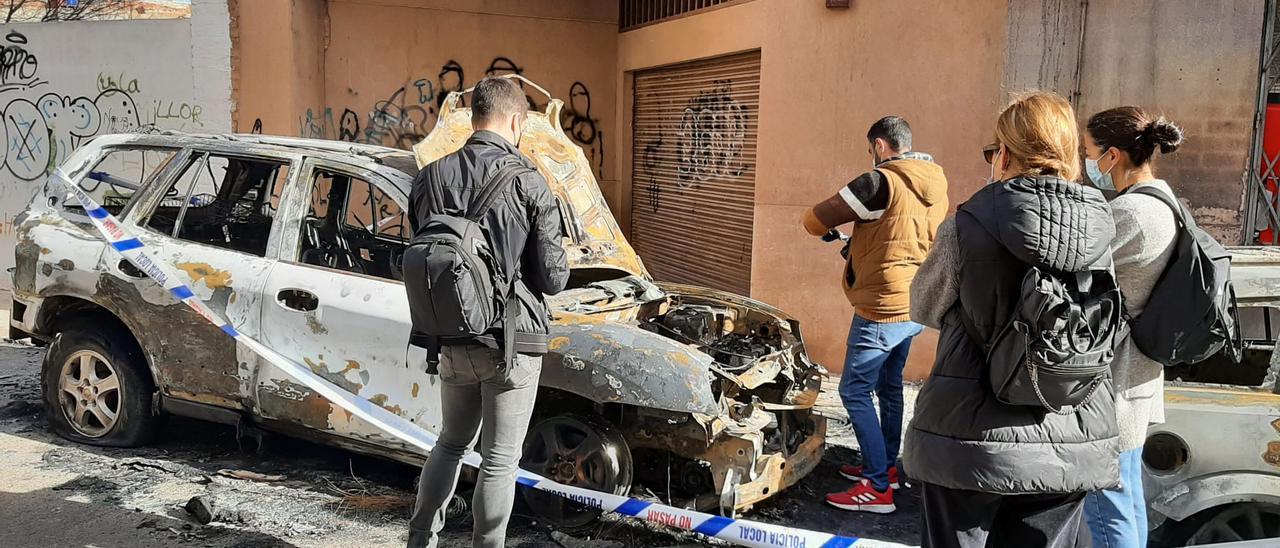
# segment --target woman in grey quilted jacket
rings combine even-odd
[[[1142,187],[1154,188],[1176,199],[1169,185],[1155,176],[1154,157],[1156,150],[1165,155],[1176,150],[1183,140],[1182,129],[1161,117],[1153,117],[1138,107],[1126,106],[1099,112],[1088,120],[1083,138],[1086,155],[1086,173],[1091,182],[1101,190],[1120,193],[1110,202],[1117,235],[1112,244],[1116,273],[1128,313],[1133,317],[1141,314],[1156,283],[1170,261],[1177,239],[1177,227],[1174,212],[1158,198],[1132,191]],[[1116,400],[1115,407],[1121,442],[1119,467],[1122,484],[1119,488],[1095,491],[1086,497],[1085,511],[1095,547],[1147,546],[1146,504],[1142,488],[1142,449],[1148,425],[1163,422],[1163,369],[1160,364],[1142,354],[1130,339],[1119,346],[1112,367]]]

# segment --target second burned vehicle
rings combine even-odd
[[[641,482],[663,499],[729,514],[745,509],[800,481],[821,459],[827,424],[812,411],[825,371],[807,358],[796,320],[761,302],[707,289],[654,283],[613,219],[580,148],[569,141],[559,124],[562,102],[552,99],[545,112],[530,112],[520,150],[533,159],[559,199],[572,271],[570,288],[551,301],[554,318],[535,416],[525,447],[524,467],[557,481],[622,494]],[[62,169],[184,275],[196,294],[240,330],[348,390],[435,432],[440,425],[438,382],[406,358],[410,320],[399,263],[409,235],[403,209],[418,166],[460,147],[470,133],[469,112],[454,93],[443,104],[437,126],[415,152],[336,142],[246,135],[204,136],[167,133],[101,136],[71,154]],[[48,186],[19,220],[11,335],[50,343],[41,380],[53,427],[65,437],[85,443],[126,446],[144,443],[154,435],[160,414],[171,413],[281,432],[418,464],[422,454],[336,407],[223,334],[105,246],[82,211]],[[596,512],[529,492],[533,509],[567,525],[587,523]]]

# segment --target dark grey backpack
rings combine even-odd
[[[1197,226],[1192,216],[1172,197],[1154,187],[1137,187],[1133,192],[1157,198],[1173,210],[1178,226],[1178,234],[1173,256],[1151,292],[1147,305],[1142,314],[1129,320],[1130,336],[1139,350],[1148,357],[1167,366],[1198,363],[1226,348],[1230,357],[1238,362],[1242,350],[1235,296],[1231,278],[1231,255],[1214,238]]]
[[[481,223],[496,200],[525,167],[513,163],[497,170],[464,211],[432,211],[415,233],[403,255],[404,279],[414,331],[427,335],[427,374],[436,374],[440,345],[468,341],[502,327],[504,349],[509,360],[514,339],[512,316],[518,306],[507,306],[513,295],[514,275],[504,271],[489,233]],[[433,189],[436,204],[442,203],[438,189]]]

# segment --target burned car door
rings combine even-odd
[[[272,261],[267,256],[280,194],[289,178],[292,162],[289,157],[225,152],[212,150],[189,150],[169,179],[156,182],[125,220],[137,225],[139,238],[181,274],[192,292],[239,330],[252,336],[257,336],[257,294]],[[166,290],[118,256],[109,257],[118,275],[103,280],[117,288],[116,293],[142,304],[130,314],[145,327],[139,333],[141,346],[153,355],[161,389],[168,397],[235,409],[247,407],[255,360],[251,353],[191,309],[174,299]]]
[[[438,389],[422,369],[405,366],[410,327],[408,305],[400,275],[400,259],[410,232],[405,213],[406,195],[380,174],[348,164],[312,158],[305,162],[298,184],[290,188],[286,202],[289,211],[278,262],[266,278],[262,306],[263,342],[342,388],[434,431],[439,423]],[[342,410],[308,389],[293,382],[279,369],[267,365],[259,372],[257,394],[262,417],[376,444],[407,449],[405,444]]]

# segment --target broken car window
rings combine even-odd
[[[169,148],[135,147],[118,147],[104,150],[104,154],[91,170],[78,181],[79,186],[95,200],[111,213],[117,216],[132,201],[137,190],[151,181],[154,176],[163,170],[176,155],[178,149]],[[64,202],[69,209],[81,210],[79,203],[74,200]]]
[[[198,154],[193,156],[173,185],[167,190],[161,202],[153,212],[146,226],[158,232],[180,239],[263,256],[281,192],[288,178],[288,163],[279,161],[223,156],[211,154]]]
[[[362,178],[335,171],[317,169],[313,180],[309,211],[303,226],[300,260],[304,263],[393,280],[401,280],[400,260],[409,236],[407,217],[399,204],[381,188]]]

